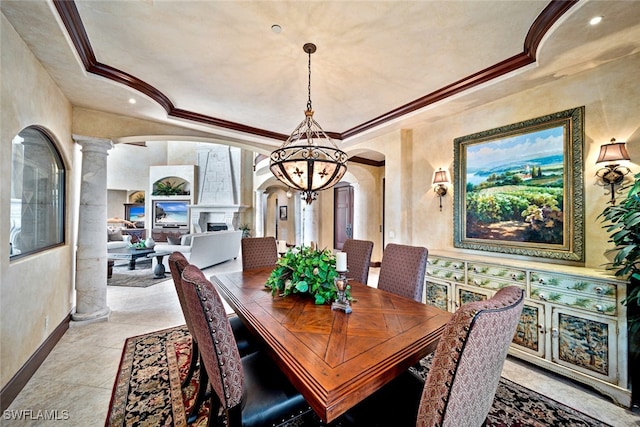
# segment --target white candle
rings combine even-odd
[[[282,240],[279,240],[278,243],[278,251],[279,253],[283,253],[287,252],[287,246],[286,241]]]
[[[339,272],[346,272],[347,270],[347,254],[344,252],[340,252],[336,253],[336,270]]]

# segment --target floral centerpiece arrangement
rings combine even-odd
[[[334,280],[338,275],[336,268],[336,257],[329,249],[316,250],[303,246],[293,248],[287,252],[278,260],[276,268],[272,272],[266,283],[266,287],[270,288],[272,295],[286,296],[295,293],[307,293],[314,298],[316,304],[327,304],[336,299],[337,293]],[[349,287],[347,287],[346,296],[350,299]]]

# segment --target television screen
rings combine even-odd
[[[128,218],[124,218],[132,222],[144,222],[145,213],[145,209],[144,205],[140,205],[142,206],[131,206],[128,211]]]
[[[154,201],[154,227],[164,227],[189,226],[189,215],[188,206],[191,202],[183,200],[181,201],[175,200],[170,201]]]

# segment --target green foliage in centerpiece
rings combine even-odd
[[[302,246],[290,250],[280,258],[266,283],[266,287],[270,288],[272,295],[286,296],[294,293],[307,293],[315,298],[315,304],[328,304],[336,298],[337,294],[333,280],[337,276],[335,255],[329,249],[317,250]],[[349,297],[349,287],[347,287],[347,297]]]

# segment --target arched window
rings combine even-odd
[[[12,140],[11,200],[10,223],[10,258],[13,259],[64,243],[65,170],[60,156],[53,142],[46,134],[36,127],[27,127]]]

